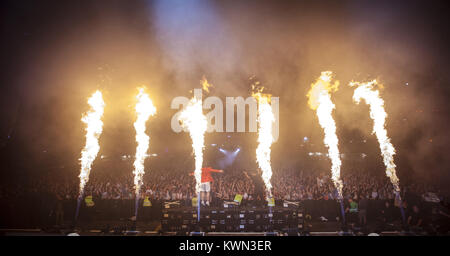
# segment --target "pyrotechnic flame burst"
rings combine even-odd
[[[257,162],[259,166],[262,171],[262,178],[265,184],[268,199],[272,197],[272,190],[271,179],[272,175],[271,160],[271,146],[273,142],[272,126],[275,120],[275,118],[270,104],[271,94],[262,94],[262,89],[258,90],[260,91],[253,92],[252,96],[258,100],[258,142],[259,144],[256,150],[256,154]]]
[[[328,149],[328,154],[332,164],[331,170],[332,172],[332,179],[340,197],[342,197],[342,189],[343,185],[340,176],[340,171],[341,163],[338,145],[339,142],[336,133],[336,125],[331,113],[335,107],[331,99],[330,92],[337,91],[339,84],[338,80],[333,84],[331,84],[332,75],[332,71],[326,71],[321,73],[321,75],[315,83],[311,85],[311,88],[307,95],[309,99],[308,103],[311,109],[316,110],[320,125],[324,130],[324,142]]]
[[[386,169],[386,174],[390,179],[390,180],[393,185],[395,192],[399,193],[399,180],[396,174],[394,160],[395,148],[391,143],[385,128],[385,121],[387,117],[384,107],[384,102],[380,95],[379,90],[375,90],[374,87],[378,81],[374,80],[366,83],[352,82],[351,81],[350,86],[357,86],[354,92],[353,99],[358,105],[363,98],[370,108],[370,117],[374,120],[373,132],[376,136],[380,146],[381,153]]]
[[[184,110],[180,113],[179,118],[181,122],[183,127],[189,131],[192,141],[192,145],[195,157],[195,167],[194,174],[196,182],[196,192],[198,193],[200,188],[203,159],[204,135],[207,129],[207,118],[203,115],[202,106],[202,100],[195,97],[193,97],[188,103]]]
[[[134,125],[136,132],[136,139],[137,145],[135,158],[134,165],[134,172],[133,170],[136,196],[137,199],[142,185],[142,180],[144,173],[144,162],[146,157],[148,156],[147,153],[149,146],[149,136],[145,133],[147,120],[156,113],[156,109],[148,95],[145,93],[143,88],[139,88],[139,93],[136,97],[138,102],[135,107],[137,118]]]
[[[89,179],[89,176],[92,164],[96,157],[100,149],[98,139],[102,132],[103,122],[101,121],[104,111],[104,106],[105,104],[102,98],[102,94],[100,91],[96,91],[88,100],[88,104],[89,104],[91,108],[88,112],[84,114],[81,120],[87,125],[85,129],[86,131],[86,143],[84,148],[81,153],[81,171],[79,176],[80,178],[80,196],[82,195],[85,186]]]
[[[203,76],[201,82],[200,80],[202,87],[202,89],[207,93],[209,93],[209,88],[214,86],[208,82],[205,76]]]

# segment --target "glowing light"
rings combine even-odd
[[[207,93],[209,92],[209,88],[214,86],[208,82],[205,76],[203,76],[201,81],[202,89]]]
[[[275,120],[275,118],[270,104],[271,94],[263,94],[262,89],[255,92],[251,95],[258,100],[258,142],[259,144],[256,150],[256,154],[257,162],[259,166],[262,171],[262,178],[265,184],[266,189],[267,193],[267,201],[272,197],[272,190],[271,179],[272,175],[271,160],[270,153],[271,155],[271,146],[273,142],[272,126]]]
[[[139,88],[139,93],[136,97],[137,99],[137,103],[135,107],[137,118],[134,124],[135,129],[136,133],[136,139],[137,145],[133,171],[134,177],[134,181],[136,197],[137,199],[142,185],[142,180],[144,173],[144,162],[146,157],[148,156],[147,153],[149,146],[149,136],[145,133],[147,120],[156,113],[156,109],[148,95],[145,93],[143,88]]]
[[[195,157],[195,167],[194,174],[196,182],[196,191],[198,194],[200,188],[201,180],[201,170],[203,162],[204,136],[207,129],[207,118],[203,115],[202,106],[202,100],[195,97],[193,97],[188,104],[180,114],[179,119],[181,122],[183,127],[189,131],[192,141],[192,145]]]
[[[384,102],[380,95],[379,90],[375,90],[374,87],[378,82],[374,80],[366,83],[352,82],[348,85],[357,87],[354,91],[353,99],[358,105],[362,98],[370,108],[370,117],[374,120],[373,130],[378,140],[381,152],[386,169],[386,174],[390,179],[390,180],[393,185],[395,192],[399,192],[399,180],[396,174],[396,166],[394,163],[395,148],[391,143],[385,128],[385,123],[387,116],[384,107]]]
[[[81,153],[81,169],[79,177],[80,177],[80,197],[82,196],[86,183],[88,182],[92,164],[96,157],[100,149],[98,139],[102,132],[103,124],[101,119],[103,115],[104,111],[104,106],[105,104],[102,97],[102,93],[100,91],[96,91],[88,100],[88,104],[89,104],[91,108],[88,112],[84,114],[82,118],[82,122],[86,124],[86,143],[84,148]]]
[[[331,113],[335,107],[331,99],[330,92],[337,91],[339,84],[338,80],[333,84],[331,83],[332,75],[331,71],[321,72],[321,75],[317,81],[311,85],[311,88],[307,95],[308,99],[308,103],[311,109],[316,110],[320,125],[324,130],[324,142],[328,149],[328,157],[331,159],[332,165],[331,169],[332,173],[332,179],[340,197],[342,197],[342,182],[340,178],[340,171],[341,163],[338,145],[338,139],[336,133],[336,125]]]

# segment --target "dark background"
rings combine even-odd
[[[418,179],[448,184],[449,148],[448,124],[449,66],[448,8],[443,1],[159,1],[35,1],[20,0],[1,2],[1,46],[0,153],[2,162],[1,177],[3,181],[14,183],[54,169],[61,175],[77,173],[79,168],[78,159],[84,143],[84,127],[79,118],[88,108],[86,100],[97,88],[102,90],[106,104],[100,154],[115,162],[124,154],[135,155],[133,100],[138,86],[145,85],[158,110],[157,116],[148,123],[151,138],[150,153],[157,153],[159,157],[147,159],[146,167],[183,164],[187,161],[191,165],[191,142],[187,133],[176,134],[170,130],[170,119],[176,110],[170,110],[170,101],[177,96],[190,96],[190,90],[198,87],[203,74],[214,86],[210,94],[218,97],[251,95],[250,77],[254,76],[275,96],[280,97],[280,138],[272,147],[273,167],[301,167],[307,162],[328,172],[330,162],[309,158],[307,152],[327,152],[322,142],[323,134],[314,112],[307,105],[306,93],[321,71],[332,70],[341,84],[340,90],[332,95],[336,108],[334,112],[341,151],[349,155],[367,154],[366,162],[375,167],[375,172],[383,172],[382,162],[367,106],[353,104],[352,97],[353,90],[346,85],[352,80],[363,81],[376,78],[385,86],[382,95],[388,115],[387,130],[397,151],[396,160],[400,180]],[[206,161],[213,161],[218,156],[210,144],[217,143],[230,150],[238,145],[243,149],[236,162],[237,167],[255,168],[256,133],[206,134]],[[132,172],[132,162],[121,172]],[[93,164],[93,175],[100,160]],[[303,143],[304,137],[309,137],[308,143]]]

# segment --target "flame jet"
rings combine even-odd
[[[385,121],[387,117],[384,107],[384,102],[380,95],[379,90],[372,89],[377,83],[376,79],[366,83],[350,82],[349,86],[358,86],[354,91],[353,99],[358,105],[363,98],[370,108],[370,117],[374,120],[373,132],[376,136],[380,146],[381,153],[386,169],[386,174],[390,179],[396,193],[400,192],[399,185],[399,180],[396,174],[394,160],[395,148],[391,143],[385,128]]]
[[[339,194],[339,197],[342,198],[342,189],[343,185],[340,176],[341,161],[338,146],[338,139],[336,133],[336,125],[331,113],[335,107],[331,99],[330,92],[337,91],[339,84],[338,80],[333,84],[331,83],[332,75],[332,71],[326,71],[321,73],[321,75],[317,81],[311,85],[311,88],[307,95],[308,99],[308,104],[311,109],[315,110],[319,120],[319,122],[325,133],[324,140],[325,145],[328,147],[328,154],[332,164],[332,178],[335,186]]]
[[[256,154],[257,162],[259,166],[262,171],[262,178],[265,184],[266,189],[267,193],[267,199],[272,198],[272,190],[271,179],[272,175],[271,160],[271,146],[273,142],[272,126],[275,120],[271,104],[270,106],[271,94],[262,94],[262,89],[252,93],[252,95],[258,102],[258,142],[259,144],[256,150]]]
[[[84,148],[81,153],[81,171],[79,176],[80,180],[80,198],[82,197],[86,183],[88,182],[92,164],[96,157],[100,149],[98,139],[102,132],[103,127],[103,123],[101,119],[103,115],[105,103],[104,103],[101,92],[97,90],[88,100],[88,104],[89,104],[91,108],[88,112],[84,114],[81,120],[87,125],[85,129],[86,131],[86,143]]]
[[[205,76],[203,76],[201,81],[200,82],[202,86],[202,89],[207,93],[209,93],[209,89],[210,87],[214,87],[213,85],[208,82]]]
[[[207,121],[206,117],[203,113],[202,108],[202,100],[194,96],[188,103],[184,110],[180,113],[179,118],[183,127],[189,131],[190,136],[192,140],[192,145],[195,157],[195,167],[194,174],[196,182],[196,193],[200,192],[201,177],[203,160],[204,139],[204,135],[207,129]],[[200,199],[197,200],[200,202]]]
[[[136,139],[137,145],[133,171],[136,197],[136,202],[140,201],[139,200],[139,195],[142,184],[142,181],[144,173],[144,162],[146,157],[148,156],[147,153],[149,146],[149,136],[145,133],[147,120],[156,113],[156,109],[148,95],[145,93],[143,88],[139,88],[139,94],[136,96],[137,102],[135,109],[137,116],[134,126],[136,131]],[[136,210],[137,213],[137,207]]]

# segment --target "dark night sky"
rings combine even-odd
[[[214,86],[211,96],[248,96],[250,92],[249,77],[254,76],[275,96],[280,96],[280,139],[273,147],[272,159],[275,165],[281,162],[295,163],[308,151],[299,147],[304,136],[310,137],[316,151],[326,151],[321,142],[323,134],[312,111],[307,106],[306,94],[312,82],[325,70],[332,70],[343,87],[332,96],[336,106],[335,114],[342,152],[368,152],[374,162],[381,161],[375,137],[371,135],[371,124],[366,107],[354,105],[351,99],[352,90],[345,85],[350,81],[378,78],[384,85],[383,96],[388,114],[387,129],[398,152],[396,159],[401,176],[412,174],[430,178],[443,175],[448,182],[449,118],[449,62],[448,9],[443,1],[179,1],[32,1],[2,1],[1,16],[1,114],[0,139],[5,174],[12,169],[35,169],[65,165],[74,167],[84,142],[83,126],[80,121],[81,114],[87,110],[86,99],[96,89],[102,89],[106,101],[104,133],[101,138],[101,154],[109,155],[134,154],[134,140],[132,104],[137,85],[146,85],[158,108],[158,116],[147,126],[155,137],[150,148],[161,154],[165,149],[179,155],[190,155],[190,138],[185,134],[176,134],[170,131],[170,118],[176,112],[169,109],[171,98],[178,96],[189,96],[189,90],[199,87],[199,81],[204,74]],[[255,134],[234,134],[232,144],[240,144],[254,154]],[[222,134],[207,134],[207,143],[221,143],[226,136]]]

